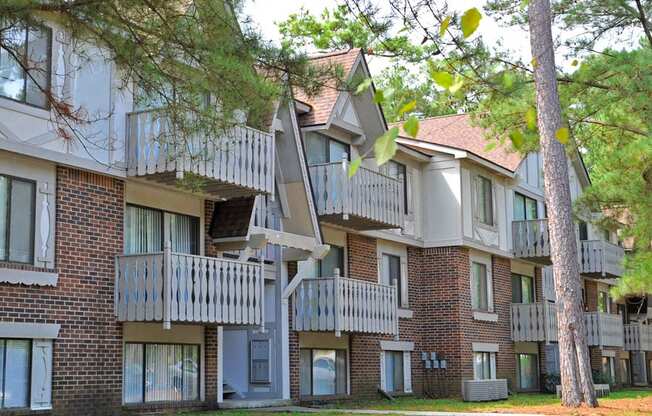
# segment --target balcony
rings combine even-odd
[[[247,127],[238,126],[233,128],[222,138],[210,139],[199,136],[184,140],[176,139],[167,120],[155,111],[143,111],[128,114],[127,145],[126,159],[128,176],[141,178],[166,185],[174,185],[187,174],[194,175],[200,179],[199,183],[203,192],[223,198],[249,196],[265,193],[273,193],[275,148],[273,135]]]
[[[347,161],[314,165],[309,167],[314,197],[318,214],[323,221],[358,230],[367,230],[400,228],[403,223],[403,184],[398,180],[366,168],[360,167],[354,176],[349,178]]]
[[[623,275],[623,268],[622,263],[624,255],[623,248],[608,242],[601,240],[590,240],[588,241],[580,241],[580,272],[584,275],[595,278],[617,278]]]
[[[514,256],[520,258],[540,264],[547,265],[551,265],[550,254],[550,241],[548,231],[547,219],[538,219],[536,220],[521,220],[512,222],[512,239]]]
[[[547,302],[546,303],[516,304],[511,304],[511,323],[512,341],[517,342],[556,342],[558,338],[557,305]],[[589,346],[597,346],[624,347],[624,337],[622,317],[618,315],[599,312],[585,312],[584,316]]]
[[[301,282],[292,295],[293,315],[293,328],[297,331],[333,331],[337,334],[345,332],[387,334],[398,335],[398,310],[396,286],[382,285],[354,279],[335,277],[333,278],[317,278],[305,279]]]
[[[115,311],[118,321],[155,322],[162,322],[168,329],[171,323],[209,323],[247,325],[262,325],[264,318],[263,265],[256,263],[176,253],[169,250],[163,252],[117,256],[115,268]]]
[[[580,240],[578,247],[578,255],[580,266],[580,274],[595,278],[616,278],[622,276],[623,272],[622,262],[624,255],[624,250],[618,246],[603,240]],[[550,250],[550,240],[548,230],[547,219],[540,219],[536,220],[512,221],[512,230],[513,252],[515,257],[524,259],[542,265],[551,265]]]
[[[628,351],[652,351],[652,325],[647,325],[639,323],[632,323],[624,325],[624,349]]]

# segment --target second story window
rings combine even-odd
[[[32,181],[0,175],[0,261],[5,261],[21,263],[33,263],[34,241],[35,197],[35,183]]]
[[[588,240],[588,227],[587,223],[583,221],[579,221],[578,225],[579,235],[579,239],[580,241],[584,241]]]
[[[490,226],[494,226],[493,203],[493,190],[492,181],[485,177],[479,175],[475,177],[475,198],[476,202],[475,207],[475,214],[480,223]]]
[[[598,291],[598,312],[609,313],[610,311],[610,300],[607,292],[602,291]]]
[[[316,273],[318,277],[335,277],[335,268],[339,269],[339,276],[345,276],[344,263],[344,249],[341,247],[332,245],[327,255],[322,259],[317,261],[316,266]]]
[[[350,158],[350,149],[349,145],[321,134],[315,133],[307,133],[305,140],[305,145],[308,165],[314,165],[327,163],[340,162],[344,158]]]
[[[388,285],[397,285],[398,303],[399,307],[406,308],[408,307],[408,290],[406,278],[403,269],[400,256],[383,253],[382,255],[381,272],[381,284]]]
[[[471,290],[471,297],[472,309],[476,311],[491,312],[493,311],[493,301],[491,291],[491,283],[486,264],[476,262],[472,262]]]
[[[514,274],[512,276],[512,303],[534,303],[535,299],[535,295],[534,280],[531,276],[527,276]]]
[[[533,220],[538,218],[538,213],[537,202],[535,199],[531,198],[519,193],[514,193],[514,220]]]
[[[50,88],[51,66],[51,32],[48,28],[38,27],[32,27],[0,20],[2,40],[0,50],[0,96],[43,108],[48,108],[47,92]]]
[[[128,204],[125,217],[125,254],[140,253],[149,253],[161,251],[166,240],[171,242],[173,252],[192,254],[199,254],[199,218],[191,216],[166,212],[160,210]]]
[[[408,208],[408,187],[407,180],[406,167],[404,164],[391,160],[386,163],[380,167],[380,172],[399,181],[403,189],[403,199],[402,203],[403,207],[403,212],[407,214]]]

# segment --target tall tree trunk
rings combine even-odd
[[[596,407],[597,403],[593,386],[583,312],[577,246],[573,223],[567,158],[564,147],[556,138],[556,131],[562,127],[561,109],[557,88],[553,40],[551,31],[551,16],[549,0],[531,0],[529,4],[529,24],[533,59],[540,144],[543,157],[543,166],[552,262],[555,279],[555,289],[558,305],[558,332],[563,406],[578,407],[583,399],[589,407]]]

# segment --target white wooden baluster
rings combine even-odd
[[[164,246],[163,257],[163,329],[171,329],[171,315],[170,311],[171,301],[171,289],[170,291],[171,283],[171,241],[166,241]]]

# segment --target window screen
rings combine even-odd
[[[487,311],[489,306],[488,297],[488,291],[487,270],[485,264],[473,262],[472,265],[472,308],[475,310]]]
[[[12,177],[0,175],[0,261],[6,261],[24,263],[33,263],[34,239],[35,203],[35,182]]]
[[[28,340],[4,339],[0,339],[0,408],[16,408],[27,407],[29,404],[30,382],[31,342]]]

